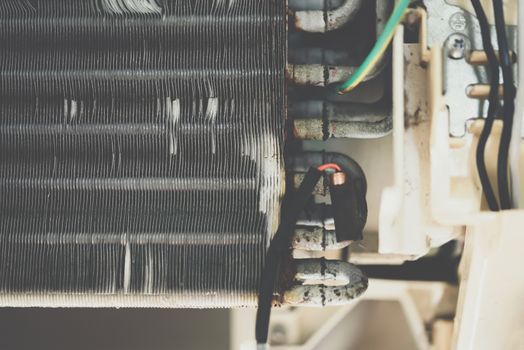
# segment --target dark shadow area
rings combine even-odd
[[[74,349],[79,350],[168,350],[204,350],[208,349],[225,350],[229,349],[229,310],[177,310],[145,309],[12,309],[0,309],[0,349],[19,350],[33,349],[48,350]]]

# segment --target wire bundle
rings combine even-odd
[[[508,177],[508,155],[511,138],[514,110],[515,87],[513,81],[513,74],[512,63],[506,35],[504,13],[502,0],[493,0],[497,38],[499,49],[499,60],[496,54],[491,42],[489,24],[480,0],[471,0],[477,16],[481,30],[482,38],[488,61],[490,73],[490,88],[488,112],[484,126],[480,136],[476,152],[476,159],[479,176],[489,209],[495,211],[502,209],[508,209],[512,208],[510,189]],[[498,188],[500,199],[500,206],[497,200],[487,172],[485,161],[485,150],[488,138],[491,133],[496,114],[500,107],[498,94],[499,82],[499,61],[504,80],[503,107],[502,117],[503,126],[497,162],[497,170]]]
[[[495,211],[499,210],[499,206],[492,186],[488,175],[484,157],[487,141],[491,132],[495,119],[495,115],[500,106],[498,99],[499,73],[499,69],[498,60],[494,49],[492,45],[487,17],[479,0],[472,0],[472,4],[475,10],[481,28],[481,32],[484,48],[488,59],[490,75],[490,83],[489,104],[487,116],[478,143],[476,153],[476,159],[479,176],[484,192],[489,209]]]

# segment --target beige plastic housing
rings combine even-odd
[[[420,257],[450,239],[459,238],[466,243],[460,271],[460,293],[450,349],[524,349],[524,332],[523,323],[524,305],[521,301],[524,294],[524,275],[512,272],[524,263],[522,251],[524,220],[524,210],[514,210],[495,213],[486,210],[477,173],[475,151],[479,136],[484,124],[482,120],[470,122],[466,138],[456,139],[449,137],[449,117],[443,93],[443,54],[440,46],[427,47],[425,39],[425,12],[419,11],[421,27],[420,44],[404,44],[402,27],[396,33],[393,50],[393,67],[394,129],[393,134],[394,184],[383,191],[379,216],[379,252],[408,260]],[[496,189],[495,169],[501,126],[500,122],[496,122],[486,150],[488,172]],[[517,14],[509,8],[516,3],[506,4],[508,14]],[[524,158],[524,144],[520,143],[521,157]],[[472,112],[471,119],[479,117]]]

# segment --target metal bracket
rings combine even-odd
[[[469,98],[467,92],[469,87],[476,84],[488,84],[488,77],[485,67],[481,65],[474,65],[469,62],[469,57],[472,51],[482,51],[483,47],[480,30],[477,19],[473,14],[457,6],[451,5],[444,0],[424,0],[427,11],[427,42],[429,46],[438,45],[445,47],[443,60],[444,64],[444,94],[449,111],[449,134],[454,137],[464,137],[466,133],[466,121],[482,116],[487,108],[486,100]],[[510,49],[516,52],[517,44],[517,26],[508,26],[508,42]],[[491,34],[494,47],[497,49],[496,31],[492,28]]]

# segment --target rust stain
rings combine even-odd
[[[406,108],[405,112],[404,121],[404,125],[405,129],[412,128],[410,127],[415,127],[423,123],[428,122],[428,117],[426,112],[427,110],[427,105],[424,103],[418,103],[414,112],[410,112],[410,108]],[[410,106],[410,98],[408,94],[404,94],[404,106]]]

